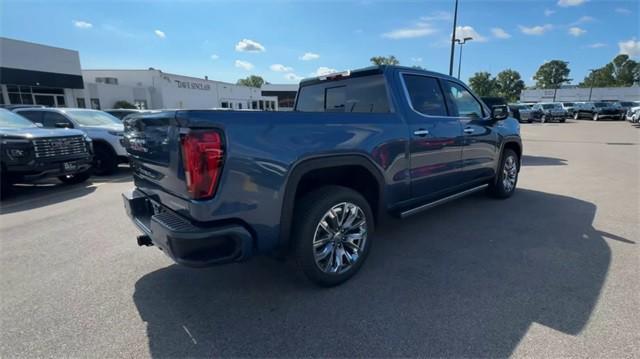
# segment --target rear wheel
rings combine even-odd
[[[347,280],[357,272],[365,261],[371,246],[371,234],[374,228],[374,220],[370,206],[365,198],[357,192],[348,188],[336,186],[327,186],[314,191],[304,196],[296,205],[296,214],[295,223],[292,234],[295,242],[294,252],[297,264],[311,281],[322,286],[335,286]]]
[[[489,192],[493,197],[500,198],[508,198],[514,193],[517,184],[519,164],[519,158],[515,151],[510,149],[506,149],[503,154],[500,166],[497,173],[496,178],[489,186]]]
[[[86,171],[84,172],[83,172],[71,175],[59,176],[58,179],[64,183],[67,184],[76,184],[81,183],[86,181],[90,178],[91,174],[91,171]]]
[[[117,170],[118,161],[117,157],[113,151],[106,145],[102,144],[97,144],[99,145],[94,145],[95,151],[94,155],[93,168],[93,172],[97,175],[107,175],[111,174]]]

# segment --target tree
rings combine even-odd
[[[265,82],[263,78],[259,76],[255,75],[251,75],[244,79],[239,79],[237,82],[238,85],[246,86],[251,87],[261,88],[264,83],[265,85]]]
[[[399,65],[399,61],[395,56],[391,55],[387,57],[383,56],[375,56],[370,59],[371,62],[375,65]]]
[[[113,108],[116,109],[137,109],[137,107],[133,104],[132,104],[125,100],[116,101]]]
[[[469,80],[469,84],[474,92],[478,95],[484,97],[496,96],[498,91],[497,90],[496,80],[491,78],[491,74],[488,72],[476,72]]]
[[[499,73],[498,74],[495,79],[495,83],[498,90],[499,95],[505,98],[509,102],[513,102],[519,99],[520,92],[525,88],[525,84],[520,75],[517,71],[510,69],[506,69]]]
[[[582,87],[627,87],[640,82],[640,63],[630,59],[628,55],[617,55],[610,63],[600,68],[590,72],[579,86]]]
[[[560,60],[552,60],[540,66],[533,78],[536,82],[536,87],[544,89],[557,89],[564,83],[569,83],[572,79],[568,78],[570,71],[568,67],[568,63]]]

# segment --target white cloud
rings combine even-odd
[[[422,37],[430,35],[438,31],[428,23],[420,22],[413,27],[397,29],[384,33],[381,35],[383,38],[394,39],[405,39]]]
[[[306,52],[301,56],[299,58],[300,60],[307,61],[315,60],[319,58],[321,56],[318,54],[310,52]]]
[[[159,30],[155,30],[154,33],[158,38],[162,39],[166,38],[166,34],[163,31]]]
[[[72,22],[75,27],[83,29],[88,29],[93,27],[93,24],[85,21],[79,20],[75,20]]]
[[[423,60],[423,58],[421,57],[411,57],[410,60],[415,63],[421,63]]]
[[[636,41],[635,38],[633,38],[627,41],[622,41],[618,43],[620,51],[620,54],[626,54],[630,56],[631,57],[640,57],[640,41]]]
[[[270,69],[275,72],[292,72],[293,70],[293,68],[280,64],[274,64],[270,66]]]
[[[569,27],[568,33],[573,36],[578,37],[585,34],[587,31],[581,28],[577,27],[571,27],[570,29]]]
[[[469,26],[458,26],[456,29],[456,39],[461,39],[461,40],[467,37],[472,37],[473,41],[482,42],[486,42],[488,38],[486,38],[475,31],[473,27]]]
[[[284,77],[286,80],[299,82],[299,81],[303,79],[304,78],[293,73],[288,73],[284,75]]]
[[[447,21],[452,19],[452,14],[448,12],[444,11],[437,11],[430,14],[431,15],[421,17],[420,20],[425,21]]]
[[[604,43],[594,43],[586,46],[589,48],[594,48],[592,49],[605,47],[608,46]]]
[[[633,12],[626,8],[616,8],[615,11],[616,12],[621,14],[628,15],[632,13]]]
[[[235,60],[235,67],[243,69],[247,71],[249,71],[253,69],[254,67],[254,65],[249,62],[240,60]]]
[[[265,47],[259,43],[255,41],[248,39],[243,39],[236,44],[235,49],[236,51],[241,52],[262,52],[266,51]]]
[[[329,74],[334,73],[338,72],[337,71],[336,69],[327,67],[321,66],[315,72],[311,73],[311,76],[320,76]]]
[[[511,35],[501,28],[492,28],[491,31],[494,36],[495,37],[501,39],[507,39],[511,37]]]
[[[547,17],[552,15],[556,13],[556,11],[554,10],[549,9],[545,9],[544,13],[545,17],[546,15]]]
[[[586,2],[586,0],[558,0],[558,6],[565,7],[578,6]]]
[[[213,60],[217,60],[219,59],[219,55],[215,54],[213,54],[209,57]]]
[[[519,27],[522,33],[526,34],[527,35],[542,35],[546,32],[552,30],[553,26],[549,24],[544,24],[546,25],[540,25],[529,27],[522,26],[520,25]]]
[[[582,16],[577,20],[570,25],[576,26],[574,25],[576,25],[593,22],[596,20],[594,17],[588,16]]]

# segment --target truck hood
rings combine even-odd
[[[79,136],[85,134],[81,131],[72,129],[48,129],[35,127],[33,128],[0,128],[0,138],[14,138],[27,139],[38,138],[61,137]]]
[[[81,126],[80,128],[85,131],[94,131],[92,130],[99,131],[116,131],[121,132],[125,129],[123,124],[114,124],[116,123],[108,125],[92,126]]]

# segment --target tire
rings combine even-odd
[[[84,172],[83,172],[72,175],[59,176],[58,179],[62,182],[66,184],[77,184],[82,183],[86,181],[90,178],[91,174],[91,171],[86,171]]]
[[[306,195],[297,202],[295,208],[296,212],[292,237],[294,246],[293,250],[296,263],[309,280],[320,286],[330,287],[343,283],[354,275],[360,268],[366,259],[371,247],[372,239],[371,235],[374,229],[374,219],[372,211],[368,202],[361,194],[348,188],[337,186],[327,186],[318,189]],[[347,221],[362,223],[345,232],[343,225]],[[345,205],[354,217],[341,218],[341,214],[345,212]],[[348,265],[348,257],[352,258],[356,255],[353,263]],[[336,218],[335,222],[327,219]]]
[[[564,119],[560,119],[559,122],[561,123],[565,123],[566,121],[566,119],[562,118]]]
[[[93,164],[93,173],[100,176],[113,174],[117,170],[118,162],[117,156],[115,154],[108,146],[103,144],[100,144],[96,146],[94,145],[95,150]]]
[[[517,184],[520,164],[518,155],[512,149],[505,149],[503,153],[498,171],[495,180],[490,183],[489,188],[489,194],[493,197],[503,199],[511,197],[515,191]],[[506,180],[508,176],[511,180]]]
[[[541,123],[545,123],[547,119],[546,120],[546,115],[543,115],[541,118]]]
[[[4,199],[7,197],[11,190],[11,184],[7,176],[0,172],[0,199]]]

